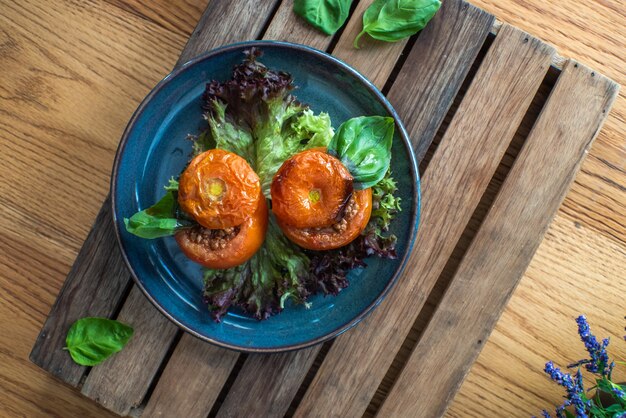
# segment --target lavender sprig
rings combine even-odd
[[[592,373],[600,373],[603,377],[608,376],[610,371],[608,355],[606,349],[609,344],[609,339],[607,338],[602,340],[602,344],[598,342],[595,336],[591,333],[589,325],[585,316],[581,314],[576,320],[578,327],[578,332],[582,341],[585,345],[590,357],[590,360],[583,360],[578,364],[585,364],[585,368]]]
[[[585,398],[582,375],[579,369],[574,379],[569,373],[563,373],[558,367],[554,366],[553,361],[546,362],[545,372],[550,375],[551,379],[566,389],[567,393],[567,399],[561,407],[557,408],[557,416],[561,416],[565,407],[571,405],[574,407],[579,418],[587,418],[586,409],[593,406],[593,402]]]

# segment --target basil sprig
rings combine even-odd
[[[423,29],[439,9],[441,5],[440,0],[375,0],[366,10],[363,15],[363,30],[359,33],[354,42],[355,48],[358,48],[358,40],[366,33],[375,39],[390,42],[394,42],[411,36]]]
[[[191,226],[192,222],[183,218],[180,214],[177,199],[178,182],[172,179],[165,188],[167,192],[164,197],[152,206],[142,211],[136,213],[129,218],[123,218],[127,231],[142,238],[152,239],[172,235],[180,229]]]
[[[342,124],[338,129],[328,147],[328,152],[342,161],[354,178],[354,185],[356,189],[366,189],[376,184],[384,177],[390,166],[391,152],[394,130],[394,119],[390,117],[374,116],[363,116],[350,119]]]
[[[78,364],[85,366],[94,366],[100,363],[115,353],[119,352],[127,343],[133,335],[133,328],[123,323],[105,318],[88,317],[77,320],[71,327],[66,338],[66,348],[69,352],[73,360]]]
[[[348,16],[352,0],[294,0],[293,11],[300,16],[317,29],[328,35],[334,34],[345,22]]]

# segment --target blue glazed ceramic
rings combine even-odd
[[[112,199],[115,227],[123,255],[137,284],[160,311],[183,329],[202,339],[223,347],[249,352],[274,352],[298,349],[316,344],[338,335],[356,324],[380,302],[398,277],[412,248],[417,229],[420,204],[419,179],[416,164],[405,129],[388,101],[368,80],[346,64],[324,53],[305,46],[280,42],[255,41],[228,46],[212,51],[185,64],[162,80],[139,106],[124,133],[114,163],[112,179]],[[202,301],[202,268],[185,257],[172,237],[149,240],[141,239],[126,232],[122,219],[153,204],[165,194],[163,187],[170,177],[178,175],[187,164],[192,145],[186,138],[188,133],[197,134],[203,129],[201,98],[206,82],[212,79],[225,80],[230,78],[232,68],[244,58],[243,51],[253,46],[259,47],[263,53],[261,60],[269,68],[291,72],[298,88],[295,92],[299,100],[310,105],[315,112],[329,112],[335,129],[348,118],[364,115],[389,115],[395,118],[397,127],[392,150],[392,171],[399,184],[399,193],[402,199],[402,211],[392,225],[392,232],[398,236],[397,250],[399,257],[395,260],[367,259],[367,268],[354,270],[349,274],[350,286],[335,297],[318,295],[310,299],[311,307],[290,305],[280,314],[264,321],[258,321],[232,308],[220,324],[213,321]]]

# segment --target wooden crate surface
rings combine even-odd
[[[290,1],[212,0],[179,59],[179,64],[202,52],[224,44],[255,38],[289,40],[328,50],[361,71],[385,92],[405,123],[423,170],[423,212],[417,244],[404,275],[384,302],[362,324],[331,342],[297,352],[275,355],[243,355],[203,343],[181,332],[158,312],[131,282],[113,236],[109,201],[104,204],[31,354],[33,362],[120,415],[175,416],[359,416],[372,408],[383,415],[436,416],[442,414],[478,354],[535,251],[617,94],[616,84],[575,61],[559,59],[552,47],[513,27],[497,25],[491,15],[462,1],[448,0],[428,27],[417,38],[389,45],[366,41],[359,52],[351,47],[367,2],[359,2],[343,32],[334,39],[318,34],[292,15]],[[133,325],[137,333],[128,346],[101,366],[90,369],[76,365],[62,349],[69,324],[86,315],[115,317]],[[385,400],[375,400],[376,393],[415,323],[424,323],[411,347],[412,353]]]

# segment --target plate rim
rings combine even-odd
[[[409,136],[399,116],[391,104],[378,88],[362,74],[345,62],[325,52],[305,45],[283,41],[265,40],[254,40],[234,43],[210,50],[187,61],[166,75],[145,97],[131,116],[118,145],[113,163],[110,186],[112,220],[116,238],[123,259],[135,283],[151,303],[169,320],[181,329],[204,341],[223,348],[246,353],[275,353],[293,351],[313,346],[322,343],[338,336],[355,326],[374,310],[385,298],[396,283],[404,270],[415,243],[421,215],[421,184],[418,166]],[[270,347],[252,347],[234,344],[210,337],[188,327],[171,314],[149,293],[140,280],[129,259],[121,236],[120,225],[116,210],[117,181],[120,162],[131,131],[146,107],[160,90],[178,76],[193,66],[222,53],[240,49],[255,47],[262,49],[267,46],[298,50],[310,54],[341,68],[360,81],[374,96],[393,118],[404,146],[408,152],[411,172],[413,176],[413,204],[411,208],[411,217],[410,234],[407,247],[395,271],[383,290],[376,297],[374,301],[353,318],[323,335],[300,343]]]

